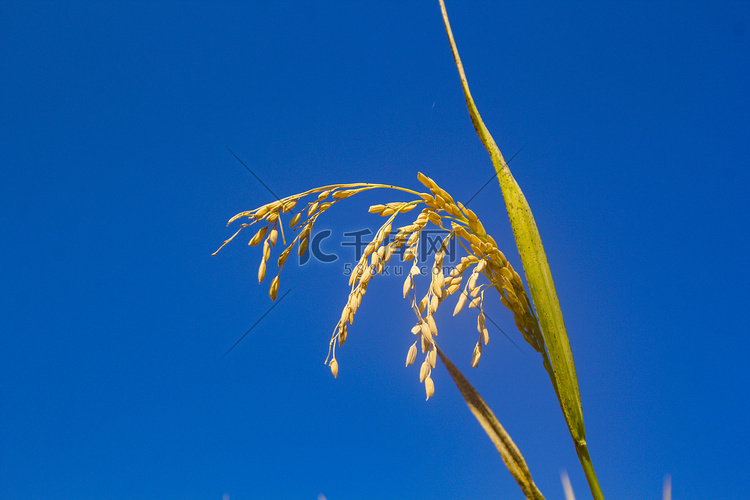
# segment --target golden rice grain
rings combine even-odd
[[[450,215],[454,217],[462,217],[462,215],[455,204],[451,203],[449,203],[445,205],[444,210]]]
[[[453,282],[447,287],[445,291],[447,295],[451,295],[453,294],[460,289],[460,280]]]
[[[348,304],[343,308],[339,321],[339,325],[345,325],[349,318],[350,310],[351,310]]]
[[[312,222],[307,222],[303,227],[303,228],[299,236],[300,239],[304,239],[308,237],[310,234],[312,230],[313,224]]]
[[[420,383],[424,382],[429,376],[431,371],[431,367],[428,361],[426,359],[422,364],[420,368]]]
[[[478,273],[475,272],[474,271],[470,277],[467,287],[468,291],[471,292],[476,287],[476,283],[479,276]]]
[[[274,226],[271,231],[267,239],[272,247],[276,247],[275,246],[277,240],[278,232],[276,228],[276,226]]]
[[[356,312],[361,304],[361,301],[356,298],[361,296],[362,295],[358,293],[353,296],[351,296],[349,301],[346,305],[351,309],[352,313],[352,314],[356,314]]]
[[[270,211],[270,207],[269,205],[265,205],[257,209],[253,216],[257,219],[261,219]]]
[[[433,380],[429,377],[428,376],[425,380],[425,384],[426,398],[427,400],[434,395],[435,389]]]
[[[300,213],[295,214],[291,220],[289,224],[289,227],[292,228],[296,225],[297,225],[300,220],[302,213],[303,212],[298,212]]]
[[[433,279],[431,283],[430,288],[431,292],[436,295],[440,295],[441,293],[442,288],[440,283],[437,277],[439,275],[434,275]]]
[[[385,268],[385,263],[384,261],[380,261],[377,267],[376,274],[378,274],[382,273]]]
[[[308,244],[308,238],[305,238],[300,241],[298,251],[298,255],[301,256],[304,254],[307,248]]]
[[[249,241],[248,245],[251,246],[255,246],[262,240],[265,235],[267,231],[269,226],[265,226],[261,228],[260,228]]]
[[[307,213],[308,217],[311,217],[313,213],[317,210],[319,202],[318,204],[317,200],[316,202],[311,203],[308,208]]]
[[[372,240],[366,247],[364,251],[364,257],[368,257],[371,253],[375,251],[379,244],[376,240]]]
[[[439,303],[439,299],[437,295],[432,295],[429,301],[429,305],[428,309],[430,313],[431,314],[437,311]]]
[[[457,315],[463,308],[466,303],[468,297],[466,293],[461,293],[459,297],[458,301],[454,309],[453,316]]]
[[[411,246],[415,245],[419,237],[420,233],[419,232],[415,232],[413,233],[412,233],[407,241],[407,246]]]
[[[417,177],[420,182],[431,190],[438,187],[436,183],[430,178],[426,176],[420,172],[418,172]]]
[[[426,295],[420,302],[418,306],[418,308],[419,314],[423,314],[426,307],[427,307],[429,299]]]
[[[297,203],[297,199],[292,199],[288,201],[287,201],[283,204],[282,211],[283,213],[287,213],[293,209],[296,205]]]
[[[469,226],[472,227],[472,223],[475,223],[474,224],[478,221],[478,217],[476,215],[472,210],[462,206],[462,208],[469,222]]]
[[[259,267],[258,274],[258,282],[261,283],[264,279],[266,271],[266,261],[262,260]]]
[[[430,325],[426,321],[422,321],[424,322],[420,323],[422,336],[427,344],[432,344],[434,341],[432,337],[432,331]],[[423,348],[423,353],[427,350]],[[432,316],[427,316],[430,317]]]
[[[365,283],[369,281],[369,280],[372,276],[372,268],[369,266],[365,266],[365,268],[360,279],[360,283]]]
[[[446,203],[444,199],[439,194],[435,194],[434,199],[435,197],[435,204],[437,208],[442,208],[444,207]]]
[[[292,249],[292,246],[289,246],[288,248],[283,251],[280,255],[278,260],[278,264],[279,268],[282,268],[289,254]]]
[[[347,323],[343,323],[339,329],[338,336],[338,342],[339,346],[341,346],[346,342],[347,336]]]
[[[446,205],[455,205],[455,202],[451,195],[446,191],[441,188],[437,187],[436,190],[437,194],[438,194],[446,201]]]
[[[431,222],[436,225],[441,227],[442,229],[442,218],[435,212],[430,212],[428,217],[430,221]]]
[[[500,268],[499,273],[503,276],[510,282],[512,282],[515,278],[512,270],[507,267],[504,267]]]
[[[351,189],[353,190],[344,190],[336,191],[332,194],[332,198],[337,201],[343,199],[344,199],[360,191],[356,190]]]
[[[412,344],[408,351],[406,361],[406,365],[407,367],[414,363],[415,359],[416,359],[417,351],[416,343]]]
[[[425,318],[431,334],[431,335],[436,336],[438,335],[437,327],[433,317],[432,315],[429,315]]]
[[[403,297],[406,298],[408,294],[412,287],[412,280],[411,276],[407,276],[403,284],[403,290],[402,288],[403,293]]]
[[[511,311],[513,311],[513,307],[508,300],[503,294],[500,298],[501,302],[505,307]]]
[[[348,284],[351,288],[355,282],[358,278],[362,271],[362,266],[361,264],[356,266],[355,267],[350,275]]]
[[[418,205],[414,202],[393,202],[385,204],[389,208],[399,212],[400,213],[406,213],[412,211]]]
[[[267,238],[264,242],[263,248],[263,252],[262,261],[266,261],[270,258],[271,246],[268,239]]]
[[[488,331],[486,327],[485,318],[483,312],[478,315],[477,322],[477,328],[485,345],[489,344],[489,336]]]
[[[473,368],[477,366],[479,362],[482,352],[482,344],[481,342],[477,342],[474,349],[472,356],[471,363],[471,367]]]

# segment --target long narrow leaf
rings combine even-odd
[[[603,499],[587,449],[579,388],[572,354],[553,280],[539,232],[527,201],[511,173],[495,141],[483,122],[471,95],[449,22],[444,1],[439,0],[446,30],[456,65],[458,69],[465,98],[472,122],[481,141],[489,153],[497,175],[539,322],[546,349],[545,366],[551,379],[594,498]]]
[[[443,352],[437,347],[437,352],[470,409],[496,447],[508,469],[521,488],[525,496],[529,499],[540,499],[544,498],[534,483],[527,465],[519,450],[494,414],[474,388]]]

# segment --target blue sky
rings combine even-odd
[[[224,227],[230,216],[276,199],[225,148],[231,148],[279,197],[338,182],[381,182],[419,189],[417,170],[429,175],[459,200],[470,199],[493,173],[469,120],[436,2],[4,2],[0,5],[0,212],[3,226],[0,301],[0,497],[37,499],[288,498],[521,498],[521,493],[440,364],[433,374],[438,392],[426,403],[416,367],[403,368],[414,319],[395,276],[375,278],[339,355],[338,380],[323,366],[329,337],[348,295],[344,265],[355,259],[343,233],[381,225],[367,206],[403,198],[392,192],[367,193],[336,205],[315,228],[332,230],[322,247],[339,260],[285,266],[279,295],[289,292],[229,355],[221,356],[272,304],[255,278],[261,253],[238,239],[214,258],[210,255],[233,231]],[[750,127],[750,8],[746,2],[581,2],[565,6],[544,2],[448,2],[448,11],[477,104],[507,159],[532,208],[548,254],[576,360],[590,451],[607,499],[660,498],[663,475],[671,474],[675,498],[748,498],[750,457],[747,300]],[[498,300],[487,300],[487,312],[520,348],[494,329],[478,369],[468,368],[476,336],[474,314],[438,315],[441,345],[485,398],[522,450],[538,486],[548,499],[563,499],[559,471],[567,469],[579,498],[587,498],[586,484],[541,358],[523,340]],[[492,182],[470,204],[519,271],[520,265],[497,183]]]

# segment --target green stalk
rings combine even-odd
[[[446,30],[455,62],[459,72],[465,98],[472,122],[481,141],[489,153],[498,178],[530,291],[545,345],[544,364],[552,382],[582,466],[594,498],[598,500],[604,498],[597,480],[586,445],[584,424],[579,390],[573,358],[560,307],[546,256],[535,221],[527,201],[511,173],[496,143],[484,124],[473,100],[450,26],[444,1],[439,0]]]

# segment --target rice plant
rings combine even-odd
[[[497,176],[529,289],[528,294],[521,278],[475,213],[422,173],[416,174],[425,191],[390,185],[367,183],[338,184],[314,188],[236,215],[227,224],[243,220],[236,232],[220,246],[217,252],[247,228],[257,224],[258,228],[249,240],[249,246],[263,245],[257,281],[264,282],[271,257],[281,235],[284,248],[276,259],[278,270],[269,287],[269,298],[276,300],[281,273],[289,255],[296,248],[299,255],[305,253],[315,222],[332,206],[359,193],[376,189],[395,191],[405,199],[371,206],[369,211],[386,219],[365,249],[349,280],[350,293],[338,320],[334,321],[326,362],[335,378],[339,371],[337,352],[345,343],[371,279],[382,271],[393,256],[398,254],[404,261],[412,261],[412,267],[403,284],[402,291],[415,315],[415,323],[410,331],[416,338],[406,354],[406,367],[414,364],[420,351],[424,357],[419,369],[419,381],[424,384],[427,400],[434,395],[435,387],[431,375],[439,356],[473,413],[497,448],[504,462],[527,498],[543,499],[520,452],[493,413],[461,373],[438,346],[438,328],[433,315],[442,303],[453,296],[453,316],[468,308],[477,310],[477,338],[469,365],[475,367],[490,339],[484,312],[484,299],[492,300],[491,289],[498,293],[500,302],[512,313],[517,328],[529,345],[540,354],[556,394],[593,497],[603,499],[587,447],[578,383],[572,354],[548,262],[532,212],[492,136],[485,126],[472,98],[450,25],[443,0],[439,0],[444,23],[471,119],[478,136],[488,152]],[[420,237],[429,224],[448,232],[432,258],[430,283],[417,283]],[[457,243],[466,253],[454,269],[446,274],[443,265],[445,250],[451,242]],[[287,243],[282,222],[284,214],[290,214],[289,229],[297,235]],[[409,224],[394,226],[396,219],[418,209]]]

